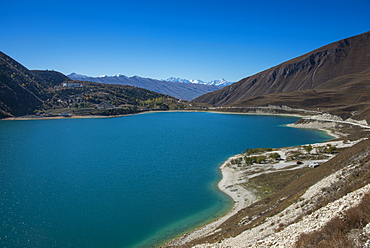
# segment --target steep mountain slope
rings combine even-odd
[[[369,32],[333,43],[291,60],[252,76],[245,78],[234,84],[217,91],[198,97],[193,101],[206,103],[217,106],[225,106],[252,97],[284,92],[284,93],[312,89],[330,89],[349,82],[346,76],[351,79],[351,75],[358,74],[370,68],[370,31]]]
[[[175,97],[179,99],[187,100],[191,100],[199,96],[222,88],[221,86],[208,85],[173,82],[162,81],[148,78],[144,78],[136,76],[128,77],[123,75],[115,76],[89,77],[73,73],[67,76],[73,80],[88,81],[109,84],[114,84],[129,85],[146,89],[157,92],[162,94],[169,95]]]
[[[46,89],[49,85],[26,68],[8,56],[1,52],[0,53],[0,118],[15,115],[22,115],[32,113],[34,110],[42,105],[43,100],[47,95]]]

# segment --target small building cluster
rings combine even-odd
[[[71,103],[81,103],[86,102],[86,99],[83,97],[74,97],[76,98],[71,98],[66,101],[66,102]]]
[[[62,83],[63,88],[64,87],[73,88],[80,88],[84,86],[80,83],[76,83],[66,82],[64,83]]]
[[[111,109],[115,108],[114,106],[107,102],[102,102],[96,107],[99,109]]]

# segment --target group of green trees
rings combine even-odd
[[[73,103],[71,107],[74,108],[88,108],[90,107],[90,103],[88,102],[84,102],[80,103]]]
[[[165,97],[160,97],[156,98],[150,99],[140,102],[140,106],[150,108],[170,109],[170,105],[176,102],[176,100],[171,98],[172,99],[169,99]]]
[[[332,144],[328,144],[325,146],[320,146],[315,148],[317,154],[318,153],[323,153],[332,154],[336,152],[337,152],[337,147],[335,146],[330,145]],[[313,149],[314,148],[310,145],[306,146],[303,146],[304,150],[308,153],[312,153],[311,152]]]
[[[280,154],[278,153],[272,153],[267,155],[251,156],[245,156],[244,159],[247,165],[251,165],[255,163],[259,163],[259,164],[267,162],[278,162],[281,158]]]
[[[105,116],[120,115],[131,114],[139,112],[138,108],[135,105],[134,107],[122,108],[116,108],[112,109],[100,110],[97,111],[93,114]]]
[[[230,161],[230,165],[236,165],[240,166],[244,164],[251,165],[257,163],[261,164],[267,162],[271,163],[279,161],[281,157],[279,153],[275,152],[263,155],[261,154],[264,153],[274,151],[274,149],[270,148],[255,148],[251,149],[246,149],[245,156],[241,156]],[[314,149],[311,145],[307,145],[302,147],[304,151],[302,149],[294,151],[289,152],[289,157],[288,155],[287,160],[297,160],[306,158],[308,153],[309,155]],[[324,146],[315,147],[316,155],[321,154],[332,154],[337,152],[337,147],[329,144]]]
[[[231,160],[230,163],[232,165],[236,165],[241,166],[242,164],[251,165],[257,163],[262,164],[260,163],[271,162],[276,162],[280,160],[281,158],[280,154],[276,152],[275,153],[271,153],[267,155],[263,155],[249,156],[249,155],[253,154],[262,153],[267,151],[271,151],[274,149],[270,148],[257,148],[253,149],[247,149],[247,152],[245,153],[247,156],[242,156]]]
[[[289,156],[287,156],[286,160],[298,160],[310,158],[312,157],[317,158],[321,156],[327,156],[324,154],[333,154],[338,152],[338,148],[335,146],[330,145],[332,144],[327,144],[326,146],[322,146],[312,147],[312,145],[307,145],[302,147],[303,149],[298,150],[289,152]],[[312,153],[314,150],[314,154]]]
[[[271,151],[273,151],[273,149],[271,148],[257,148],[249,149],[250,148],[246,149],[246,150],[245,154],[248,155],[260,153]]]

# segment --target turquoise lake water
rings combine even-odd
[[[324,141],[331,138],[320,131],[290,128],[283,125],[294,122],[299,118],[268,116],[260,116],[195,112],[165,112],[161,113],[151,113],[115,118],[14,121],[0,121],[0,212],[1,216],[0,247],[149,247],[169,239],[224,214],[231,207],[231,200],[216,189],[217,183],[220,179],[219,166],[230,156],[243,152],[246,148],[291,146]]]

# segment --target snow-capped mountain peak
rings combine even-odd
[[[224,79],[225,78],[219,78],[221,79],[210,81],[212,82],[208,82],[211,83],[213,85],[229,85],[233,83],[234,82],[229,82]]]
[[[188,83],[192,83],[192,82],[186,79],[177,78],[173,77],[171,77],[166,80],[161,80],[164,81],[173,82]]]
[[[225,86],[235,83],[233,82],[226,81],[224,78],[221,78],[217,80],[213,80],[209,82],[205,82],[201,80],[190,80],[179,78],[171,77],[166,80],[161,80],[164,81],[174,82],[187,83],[199,84],[210,85],[221,86]]]
[[[66,76],[72,79],[79,78],[88,78],[90,77],[85,75],[74,73],[74,72]]]

